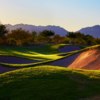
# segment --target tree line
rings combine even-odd
[[[57,44],[64,43],[68,44],[81,45],[89,45],[100,44],[100,39],[92,37],[93,36],[81,34],[80,32],[75,32],[77,33],[71,32],[70,32],[65,36],[61,36],[57,34],[55,34],[55,32],[49,30],[45,30],[41,32],[38,33],[34,31],[32,32],[26,31],[20,28],[21,29],[11,30],[13,31],[8,31],[5,26],[6,25],[0,25],[0,45],[10,45],[19,46],[28,45],[41,44],[52,43]]]

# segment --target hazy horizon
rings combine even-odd
[[[72,31],[76,31],[84,27],[92,26],[96,25],[100,25],[100,15],[99,11],[100,7],[100,0],[2,0],[1,2],[0,0],[0,5],[1,9],[0,10],[1,14],[0,19],[1,23],[6,24],[13,24],[11,25],[23,23],[24,24],[30,24],[38,26],[41,25],[39,26],[53,25],[60,26],[66,29],[67,30]]]

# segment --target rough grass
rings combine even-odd
[[[57,66],[55,67],[46,65],[44,66],[40,66],[22,69],[10,72],[4,73],[5,74],[0,74],[0,100],[81,100],[85,98],[90,98],[93,96],[95,96],[100,95],[100,71],[96,71],[78,70],[74,70],[58,67]]]

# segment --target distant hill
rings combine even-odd
[[[50,26],[52,25],[46,26],[38,26],[25,24],[18,24],[14,25],[6,24],[7,29],[11,31],[12,30],[14,30],[20,28],[24,29],[24,30],[32,32],[33,31],[40,32],[44,30],[50,30],[55,32],[55,34],[60,34],[58,35],[65,36],[68,32],[68,31],[61,27],[57,26]]]
[[[92,27],[88,27],[80,29],[79,32],[83,33],[84,34],[88,34],[96,38],[100,38],[100,25],[96,25]]]
[[[36,31],[38,33],[44,30],[50,30],[55,32],[55,34],[59,34],[60,36],[64,36],[68,34],[69,31],[68,31],[65,29],[59,26],[50,25],[46,26],[39,26],[24,24],[15,24],[17,25],[6,24],[7,29],[11,31],[12,30],[14,30],[20,28],[24,29],[24,30],[32,32],[32,31]],[[80,32],[86,35],[88,35],[88,34],[96,38],[100,38],[100,25],[94,25],[96,26],[81,28],[83,29],[78,30],[78,32]]]

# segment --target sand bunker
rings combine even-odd
[[[69,65],[69,68],[76,69],[84,69],[95,70],[100,69],[100,49],[90,49],[92,50],[83,51],[85,52],[81,53],[71,65]]]

